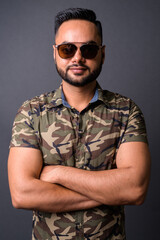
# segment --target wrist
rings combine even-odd
[[[65,177],[67,173],[67,168],[69,167],[66,166],[58,165],[56,168],[54,179],[56,182],[55,183],[62,185],[63,185],[64,180],[65,182],[64,177]]]

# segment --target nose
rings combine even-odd
[[[76,63],[74,62],[78,63],[81,62],[85,62],[85,58],[82,56],[80,48],[77,48],[77,50],[75,54],[72,58],[72,62]]]

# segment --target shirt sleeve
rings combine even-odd
[[[29,102],[27,100],[21,107],[18,111],[13,124],[11,141],[10,143],[10,147],[26,147],[39,149],[38,133],[35,131],[34,126],[34,122],[32,116],[32,114]]]
[[[132,101],[131,102],[129,114],[127,125],[124,133],[122,139],[122,143],[127,142],[133,142],[137,141],[148,143],[147,136],[146,127],[144,118],[143,114],[138,106]]]

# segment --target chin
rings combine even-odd
[[[63,80],[73,86],[80,87],[81,87],[85,86],[94,81],[96,80],[94,79],[84,78],[78,81],[74,79],[68,78],[64,78]]]

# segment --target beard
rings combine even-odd
[[[63,71],[62,69],[57,66],[57,63],[55,63],[58,74],[60,75],[62,79],[68,83],[73,86],[80,87],[82,87],[96,80],[100,73],[102,69],[102,59],[99,65],[96,69],[91,72],[89,67],[82,64],[74,64],[71,66],[67,67],[66,71]],[[69,75],[68,72],[68,71],[70,67],[74,67],[75,65],[75,67],[82,66],[80,67],[85,67],[89,72],[88,76],[82,77],[81,80],[77,81],[76,78],[75,76],[75,78]],[[80,74],[75,74],[78,76],[80,76]]]

